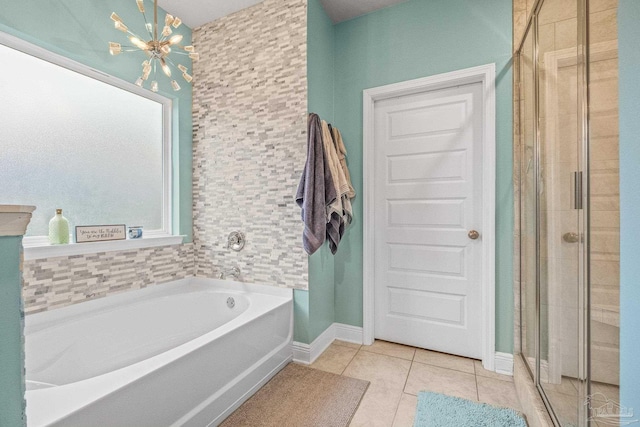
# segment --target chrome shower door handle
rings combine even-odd
[[[478,231],[474,230],[472,230],[468,232],[468,237],[473,240],[474,240],[478,239],[480,235]]]

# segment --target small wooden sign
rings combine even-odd
[[[76,243],[96,242],[116,240],[126,240],[126,225],[95,225],[93,226],[76,226],[75,229]]]

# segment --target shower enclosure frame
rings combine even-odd
[[[578,350],[578,399],[584,402],[590,394],[590,321],[590,247],[589,150],[589,109],[588,86],[589,77],[588,8],[588,0],[577,0],[576,66],[577,70],[577,133],[578,167],[575,183],[572,189],[574,196],[574,209],[579,209],[578,218],[579,253],[578,258]],[[541,342],[541,256],[540,231],[541,227],[540,184],[542,178],[540,163],[541,158],[540,113],[539,44],[540,35],[537,20],[545,0],[536,0],[519,45],[514,55],[515,69],[514,76],[518,102],[514,115],[519,124],[520,149],[516,154],[516,160],[519,164],[518,184],[520,188],[518,202],[520,207],[518,220],[522,225],[523,205],[523,187],[522,170],[527,148],[523,141],[524,135],[521,111],[521,106],[523,89],[522,74],[523,49],[529,35],[533,36],[533,61],[532,74],[534,86],[533,119],[533,168],[534,172],[533,189],[535,196],[535,323],[534,333],[535,373],[531,368],[522,349],[524,340],[523,331],[524,321],[523,317],[524,303],[517,314],[520,318],[520,347],[518,351],[531,378],[555,425],[561,425],[541,382],[541,358],[540,354]],[[586,405],[578,404],[578,426],[588,426],[592,424],[589,418],[589,411]],[[523,229],[521,224],[519,236],[520,274],[519,282],[521,287],[520,298],[523,294],[523,242],[522,235]]]

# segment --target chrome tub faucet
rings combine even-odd
[[[235,279],[238,279],[240,275],[240,271],[239,267],[235,266],[231,267],[231,268],[222,270],[219,275],[219,279],[224,279],[228,276],[230,276]]]

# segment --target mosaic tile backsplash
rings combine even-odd
[[[240,268],[242,281],[305,289],[308,285],[308,262],[301,243],[303,227],[294,197],[306,157],[307,75],[307,0],[266,0],[261,3],[193,30],[194,46],[203,59],[194,63],[193,121],[194,125],[193,145],[194,155],[193,187],[194,245],[197,276],[217,276],[220,270],[236,266]],[[246,236],[246,245],[240,253],[227,249],[227,237],[233,230],[241,230]]]
[[[29,314],[54,309],[124,291],[143,288],[153,285],[183,278],[194,274],[194,261],[193,244],[187,244],[83,255],[32,260],[25,260],[23,267],[24,286],[23,291],[25,313]]]

